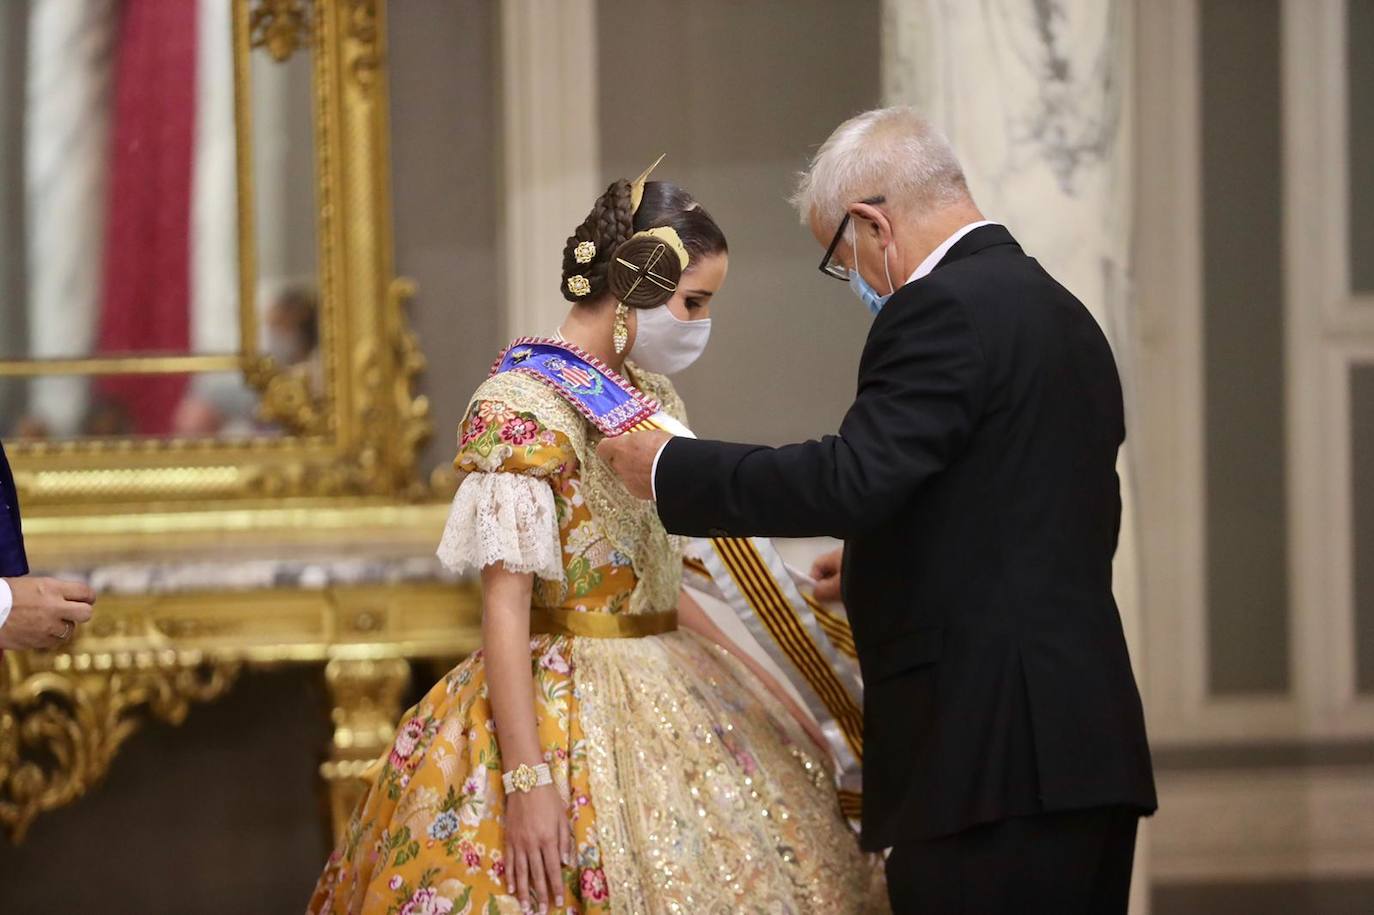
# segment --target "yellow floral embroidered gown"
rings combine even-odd
[[[722,649],[685,630],[637,638],[532,637],[538,732],[557,787],[569,805],[576,851],[574,867],[564,868],[566,913],[834,913],[883,911],[886,906],[876,863],[862,853],[841,815],[829,773],[800,729],[752,674]],[[438,554],[453,568],[473,568],[501,561],[510,569],[536,573],[533,606],[593,614],[657,613],[676,607],[681,577],[681,547],[662,527],[651,505],[632,498],[593,452],[600,433],[559,396],[528,375],[504,372],[480,386],[464,418],[456,466],[463,476]],[[401,915],[489,915],[520,912],[518,899],[505,893],[502,767],[480,651],[453,668],[403,719],[393,746],[319,880],[309,912]],[[681,403],[666,378],[629,368],[627,378],[683,421]]]

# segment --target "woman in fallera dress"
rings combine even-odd
[[[554,338],[516,341],[474,395],[461,426],[456,466],[462,478],[438,554],[451,569],[480,569],[484,597],[483,648],[451,671],[402,719],[395,741],[319,880],[309,912],[448,915],[543,911],[574,913],[833,913],[885,911],[886,901],[877,864],[863,853],[840,811],[822,736],[784,689],[721,632],[682,588],[682,545],[663,530],[652,504],[634,499],[595,454],[596,443],[629,417],[656,409],[684,422],[682,403],[667,377],[699,356],[709,334],[709,304],[727,274],[727,240],[711,217],[679,186],[641,179],[612,183],[565,246],[562,292],[573,305]]]

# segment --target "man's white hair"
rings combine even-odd
[[[912,107],[898,106],[867,111],[842,123],[826,140],[802,175],[792,201],[804,225],[815,215],[823,228],[837,225],[850,204],[882,196],[888,204],[918,213],[969,198],[962,169],[946,137]]]

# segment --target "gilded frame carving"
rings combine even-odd
[[[413,285],[394,275],[389,166],[385,0],[232,0],[237,132],[241,350],[239,354],[77,359],[30,363],[0,362],[0,375],[238,371],[261,392],[261,415],[291,431],[287,436],[231,442],[212,440],[90,440],[14,443],[10,453],[31,534],[59,536],[118,526],[123,516],[134,529],[148,530],[135,516],[188,510],[243,509],[282,499],[341,507],[419,497],[426,491],[415,471],[417,451],[431,432],[428,403],[412,386],[425,361],[403,315]],[[306,47],[312,56],[321,339],[326,395],[313,399],[305,377],[284,371],[257,349],[256,281],[249,54],[259,47],[280,61]]]

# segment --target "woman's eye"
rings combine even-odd
[[[688,299],[685,304],[689,310],[696,310],[703,306],[699,299]]]

